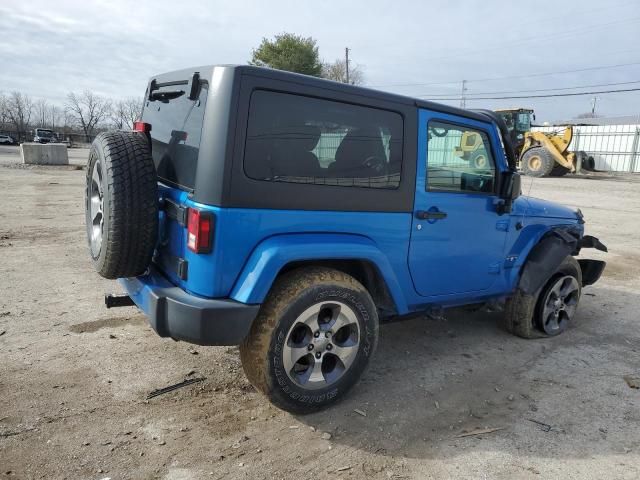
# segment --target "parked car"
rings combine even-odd
[[[33,142],[42,143],[53,143],[57,141],[57,138],[55,134],[52,130],[41,128],[35,128],[34,131],[34,135]]]
[[[11,136],[7,135],[0,135],[0,144],[2,144],[11,145],[15,143],[14,139]]]
[[[605,248],[596,238],[585,235],[582,212],[540,199],[522,197],[514,152],[502,119],[492,111],[472,111],[280,71],[247,66],[211,66],[156,75],[147,86],[143,116],[131,132],[115,131],[98,134],[90,149],[86,181],[86,220],[89,249],[97,271],[106,278],[118,279],[126,294],[106,296],[107,307],[137,304],[159,335],[202,345],[239,345],[242,364],[249,381],[281,409],[303,413],[323,408],[343,397],[362,374],[377,348],[379,323],[419,312],[435,314],[448,307],[483,304],[504,307],[503,327],[522,338],[559,335],[574,320],[582,288],[598,280],[605,262],[574,257],[585,247]],[[457,155],[462,137],[478,135],[486,161],[478,167]]]

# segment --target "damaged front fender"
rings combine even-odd
[[[578,262],[580,266],[582,274],[582,287],[594,284],[601,276],[603,272],[607,262],[597,260],[589,259],[579,259]]]
[[[539,291],[568,255],[577,255],[582,248],[594,248],[606,252],[607,248],[597,238],[590,236],[580,237],[576,231],[558,228],[552,230],[545,235],[531,251],[522,269],[518,285],[519,290],[526,294],[532,295]],[[606,265],[605,261],[591,260],[578,260],[582,273],[582,286],[591,285],[599,279]]]

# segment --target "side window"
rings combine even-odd
[[[251,97],[244,158],[244,169],[247,177],[265,181],[373,188],[398,188],[401,179],[403,121],[401,115],[393,112],[327,100],[261,90],[256,90]]]
[[[430,121],[428,125],[427,140],[427,190],[432,191],[440,191],[490,193],[494,192],[495,174],[495,164],[491,153],[490,142],[486,132],[470,128],[437,121]]]

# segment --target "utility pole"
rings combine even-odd
[[[594,96],[592,99],[592,107],[591,111],[592,117],[595,117],[596,105],[598,98],[599,97]]]
[[[462,86],[460,103],[460,107],[462,108],[466,108],[466,95],[467,89],[466,85],[468,81],[464,80],[462,82]]]
[[[350,83],[349,78],[349,49],[347,46],[345,49],[345,62],[346,78],[346,82],[344,82],[348,84]]]

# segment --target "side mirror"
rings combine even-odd
[[[512,201],[519,197],[521,193],[521,177],[519,173],[514,171],[509,171],[504,173],[502,178],[500,198],[507,201]]]
[[[509,195],[509,199],[513,200],[517,199],[521,194],[521,184],[522,178],[520,174],[516,172],[512,172],[511,177],[511,185]]]
[[[513,201],[519,197],[521,193],[521,177],[519,173],[514,171],[509,171],[504,173],[503,173],[500,191],[500,196],[501,200],[497,206],[497,211],[500,215],[511,212]]]

